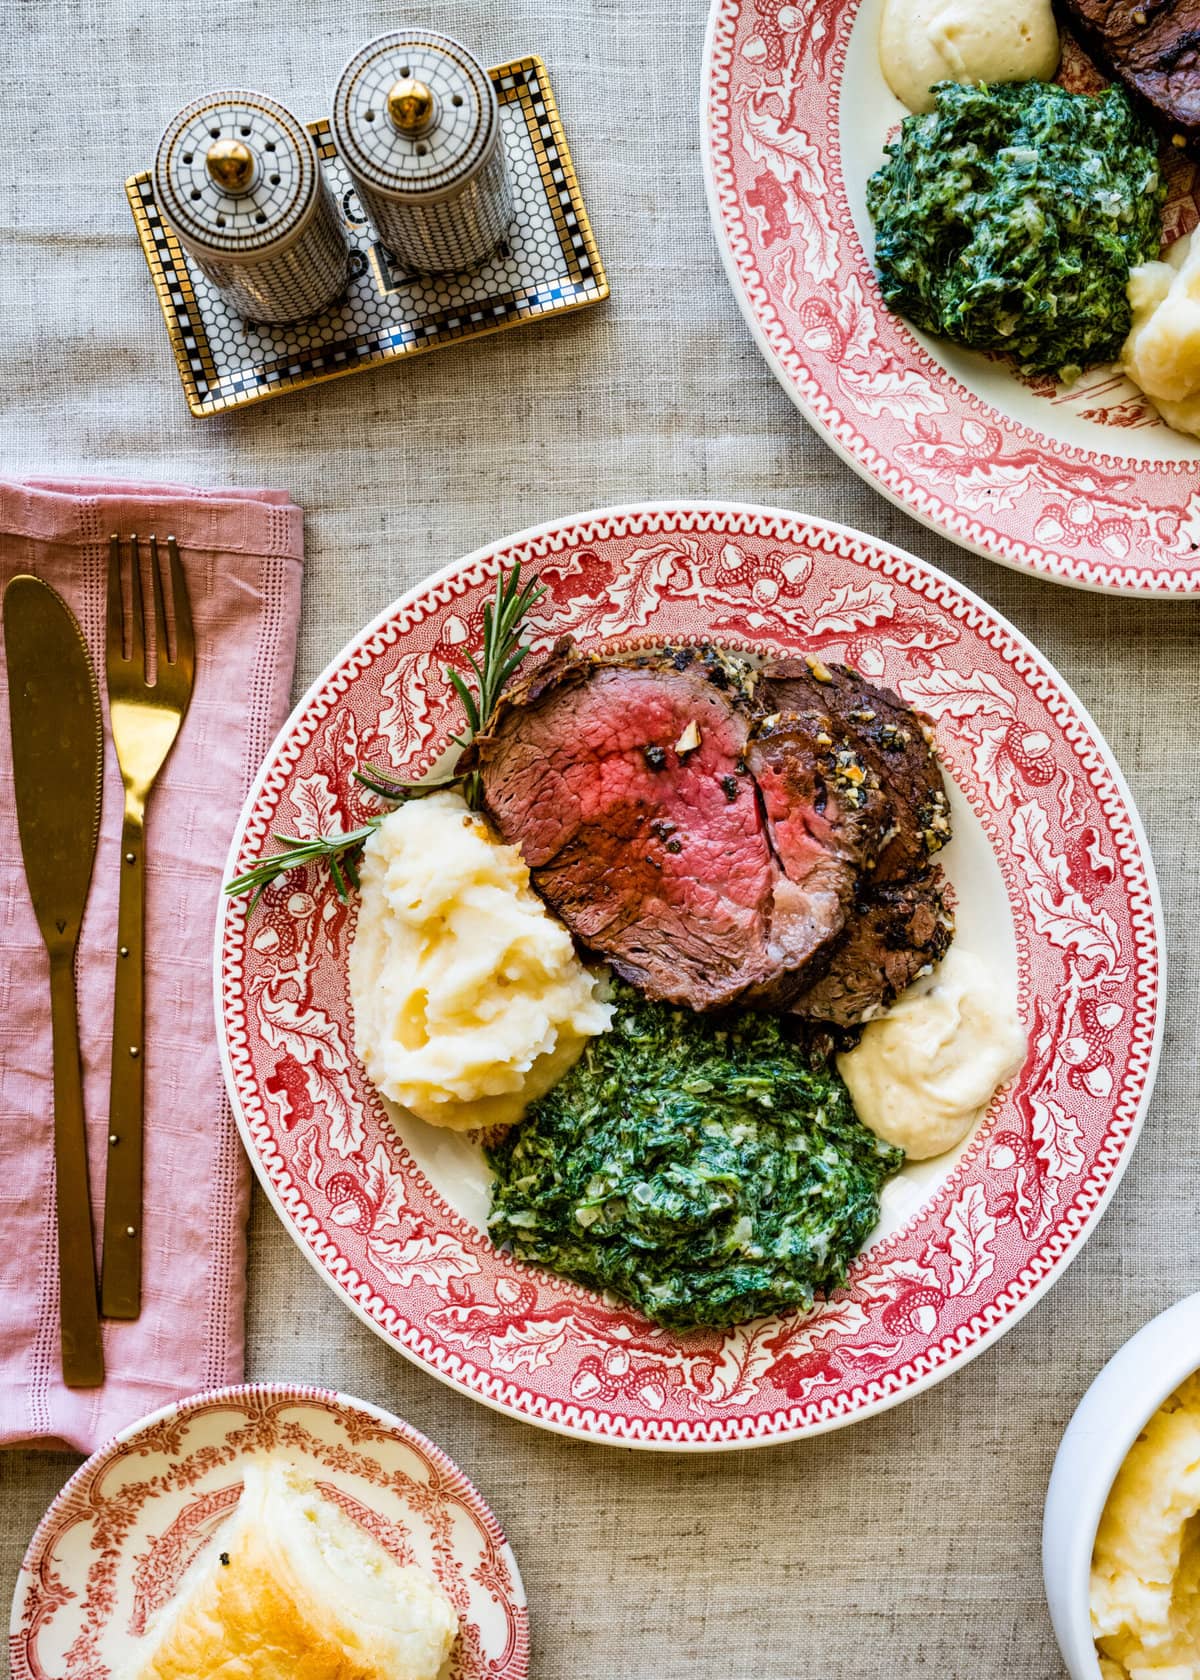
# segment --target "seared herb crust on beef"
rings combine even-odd
[[[1200,155],[1200,0],[1057,0],[1062,19],[1103,72],[1122,83],[1169,138],[1185,141],[1194,155]]]
[[[786,660],[759,671],[710,649],[670,648],[631,656],[590,658],[565,641],[509,691],[470,750],[491,819],[506,842],[519,844],[538,892],[581,943],[649,997],[708,1011],[746,1002],[849,1026],[888,1004],[914,974],[943,953],[953,926],[943,876],[931,857],[949,837],[948,806],[927,720],[847,667]]]
[[[756,786],[770,843],[781,874],[775,886],[770,936],[774,973],[769,981],[756,987],[745,1001],[784,1008],[808,977],[828,960],[841,935],[864,870],[871,869],[886,829],[889,805],[876,776],[828,712],[814,707],[759,716],[746,759]]]
[[[757,691],[760,706],[768,712],[788,714],[810,705],[822,705],[850,739],[878,782],[886,810],[885,833],[874,862],[873,874],[878,881],[902,879],[923,865],[950,837],[949,807],[930,724],[889,689],[869,682],[845,664],[825,664],[815,659],[793,659],[770,664],[763,669]]]
[[[792,1012],[805,1018],[825,1021],[843,1028],[853,1027],[890,1006],[918,974],[944,956],[953,936],[953,896],[943,871],[936,865],[901,882],[873,883],[848,917],[846,932],[824,974],[792,1001]]]

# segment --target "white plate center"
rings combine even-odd
[[[1017,951],[1009,901],[993,848],[980,822],[948,775],[955,837],[939,856],[957,895],[956,944],[986,962],[1015,1003],[1017,995]],[[491,1174],[480,1146],[467,1136],[430,1125],[389,1102],[388,1109],[398,1133],[417,1165],[452,1208],[480,1232],[485,1232],[491,1199]],[[966,1149],[968,1140],[959,1149],[930,1160],[910,1163],[883,1190],[881,1218],[875,1237],[886,1237],[901,1227],[931,1198]]]

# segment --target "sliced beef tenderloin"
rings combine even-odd
[[[1194,155],[1200,153],[1200,0],[1059,0],[1059,8],[1067,25],[1102,71],[1123,83],[1164,132],[1177,143],[1186,142]]]
[[[766,715],[796,713],[815,707],[827,710],[876,777],[889,805],[885,829],[872,870],[877,881],[896,881],[924,868],[930,857],[951,839],[950,812],[930,721],[888,689],[868,681],[847,665],[825,664],[812,656],[774,662],[763,669],[757,690],[757,703]]]
[[[537,891],[583,944],[606,957],[617,972],[651,996],[705,1010],[729,1004],[776,971],[769,936],[777,869],[744,759],[750,725],[749,709],[720,658],[685,650],[620,661],[589,658],[563,644],[510,693],[473,749],[488,812],[504,840],[520,845]]]
[[[782,875],[775,888],[770,932],[771,948],[781,973],[753,996],[752,1002],[782,1005],[799,989],[841,931],[864,869],[875,860],[889,806],[875,775],[827,712],[813,708],[800,712],[770,716],[757,724],[745,758],[757,787],[770,841]]]
[[[649,996],[709,1011],[742,1001],[850,1025],[889,1000],[946,946],[950,925],[940,871],[929,869],[929,856],[949,836],[944,789],[923,721],[887,690],[877,690],[847,668],[783,661],[749,684],[739,665],[708,649],[669,649],[626,657],[588,657],[564,641],[509,692],[463,762],[480,772],[486,808],[503,839],[520,846],[538,893],[578,939]]]
[[[940,865],[935,864],[899,883],[875,882],[848,916],[847,929],[823,976],[791,1002],[793,1014],[847,1028],[863,1023],[890,1006],[918,974],[942,958],[954,937],[953,893]]]

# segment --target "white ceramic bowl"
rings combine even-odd
[[[1155,1318],[1123,1345],[1094,1380],[1073,1415],[1058,1450],[1047,1493],[1043,1532],[1043,1574],[1051,1617],[1058,1643],[1072,1680],[1100,1680],[1101,1672],[1092,1636],[1089,1597],[1091,1558],[1100,1518],[1115,1476],[1143,1425],[1180,1383],[1200,1366],[1200,1293],[1191,1295]]]

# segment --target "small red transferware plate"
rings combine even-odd
[[[279,1454],[296,1463],[339,1508],[405,1564],[424,1568],[440,1582],[457,1611],[461,1631],[446,1668],[446,1680],[527,1680],[528,1630],[524,1590],[514,1557],[494,1516],[472,1484],[443,1452],[403,1421],[359,1400],[321,1389],[287,1384],[252,1384],[192,1396],[132,1425],[81,1465],[57,1497],[33,1536],[18,1578],[9,1635],[12,1680],[106,1680],[123,1672],[133,1645],[237,1503],[242,1489],[241,1465],[254,1455]]]

